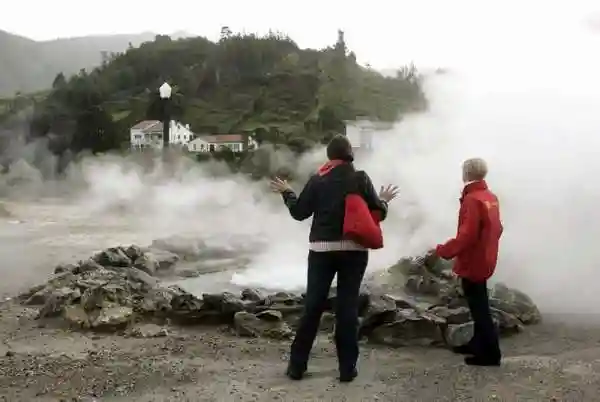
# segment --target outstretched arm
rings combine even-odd
[[[310,217],[314,211],[314,180],[312,176],[298,196],[297,196],[293,190],[289,189],[282,192],[283,199],[291,215],[296,220],[301,221]]]
[[[361,172],[364,174],[364,194],[365,200],[368,206],[371,211],[380,211],[380,221],[382,221],[386,218],[388,210],[388,206],[387,202],[379,198],[379,196],[369,176],[365,172]]]

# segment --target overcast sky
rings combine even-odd
[[[587,20],[600,20],[600,1],[594,0],[412,0],[373,0],[369,1],[315,0],[292,1],[258,0],[229,0],[213,2],[205,0],[104,0],[100,1],[78,0],[20,0],[5,1],[0,14],[0,29],[5,30],[38,40],[95,34],[132,33],[146,31],[169,33],[181,30],[215,39],[224,24],[236,31],[266,32],[269,28],[286,32],[303,47],[321,47],[334,42],[338,27],[346,32],[348,46],[357,53],[359,61],[381,68],[393,67],[413,60],[421,66],[450,66],[475,62],[479,63],[506,56],[517,57],[530,53],[532,45],[553,46],[552,43],[569,41],[573,38],[565,33],[585,29]]]

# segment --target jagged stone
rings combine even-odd
[[[91,327],[97,330],[106,331],[113,331],[125,328],[131,321],[133,317],[133,308],[122,306],[114,306],[112,307],[104,307],[100,309],[96,317],[91,321]]]
[[[233,326],[237,335],[245,337],[265,337],[277,339],[288,339],[293,336],[293,332],[286,322],[281,320],[273,321],[272,319],[264,320],[251,313],[244,311],[240,311],[234,314]]]
[[[446,320],[447,323],[452,325],[457,324],[463,324],[471,320],[471,315],[469,309],[465,307],[449,308],[445,306],[437,306],[427,310],[430,312]]]
[[[364,314],[364,318],[360,330],[360,336],[367,335],[375,328],[384,324],[393,322],[396,320],[397,316],[398,307],[395,299],[390,296],[384,294],[378,295],[371,294],[369,297],[368,305]]]
[[[155,324],[147,323],[149,324],[139,324],[133,327],[128,331],[127,335],[132,337],[139,338],[149,338],[164,337],[169,335],[168,329]]]
[[[89,317],[85,310],[79,305],[68,305],[63,308],[63,316],[66,321],[70,326],[83,329],[87,329],[91,326]]]
[[[445,334],[444,334],[446,342],[450,347],[454,347],[466,345],[472,339],[474,331],[474,326],[472,320],[464,323],[448,325],[448,326],[445,330]]]
[[[442,329],[440,324],[444,324],[444,320],[435,317],[422,315],[413,310],[398,310],[398,317],[395,322],[384,324],[375,328],[369,335],[369,342],[395,347],[408,346],[429,346],[442,344],[444,340]]]
[[[93,259],[99,264],[106,267],[127,267],[132,265],[132,261],[121,247],[113,247],[102,251],[94,256]]]
[[[144,254],[137,256],[133,263],[134,267],[150,275],[154,275],[160,268],[160,263],[154,255],[150,253],[144,253]]]
[[[242,290],[241,295],[242,300],[246,301],[246,300],[254,302],[258,302],[265,299],[267,297],[266,296],[262,294],[262,292],[257,289],[256,289],[247,288]]]

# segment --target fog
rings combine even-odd
[[[357,161],[357,167],[368,171],[376,186],[389,183],[400,185],[401,194],[390,206],[389,218],[384,222],[385,248],[371,253],[370,271],[378,272],[404,256],[417,255],[454,235],[461,186],[460,164],[466,157],[483,157],[489,162],[489,186],[499,195],[505,230],[501,245],[499,264],[495,278],[530,294],[544,312],[588,314],[597,313],[600,291],[596,270],[600,249],[596,244],[600,234],[600,181],[600,159],[594,156],[600,149],[600,90],[598,40],[579,20],[570,22],[528,35],[524,31],[481,45],[482,57],[452,63],[447,74],[427,76],[424,83],[431,106],[429,112],[406,117],[390,131],[377,133],[374,153]],[[1,221],[2,239],[1,248],[3,282],[19,283],[26,277],[51,272],[53,260],[68,257],[52,250],[85,243],[82,252],[124,242],[149,242],[154,238],[178,234],[230,241],[244,236],[267,244],[245,271],[231,275],[231,283],[295,290],[304,286],[309,222],[295,222],[287,213],[279,196],[268,192],[266,182],[251,182],[243,176],[225,175],[223,165],[199,165],[183,158],[166,170],[159,163],[151,171],[144,171],[134,157],[105,156],[85,159],[72,165],[65,180],[45,180],[22,160],[11,175],[26,175],[29,181],[17,182],[4,176],[0,184],[8,200],[4,204],[9,214]],[[325,160],[324,150],[318,149],[303,158],[295,169],[308,173]],[[289,154],[272,154],[273,160],[288,164]],[[19,155],[31,159],[29,147],[21,149]],[[15,251],[11,236],[19,240],[21,253]],[[36,240],[34,247],[22,243]]]

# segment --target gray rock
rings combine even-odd
[[[146,257],[153,260],[157,262],[157,264],[155,267],[155,274],[163,274],[167,273],[172,272],[180,258],[179,256],[173,253],[166,250],[154,249],[145,252]]]
[[[264,300],[267,296],[263,295],[261,291],[257,289],[246,288],[242,290],[241,295],[241,299],[245,301],[248,300],[248,301],[257,302]]]
[[[497,309],[513,315],[519,319],[523,324],[534,324],[540,322],[542,318],[539,310],[531,298],[519,290],[510,288],[503,284],[498,283],[490,289],[489,294],[491,306]]]
[[[133,317],[133,308],[122,306],[115,306],[113,307],[104,307],[100,310],[95,319],[91,322],[91,326],[93,329],[105,331],[113,331],[125,328],[129,324]]]
[[[397,304],[395,299],[385,294],[371,294],[369,297],[369,301],[368,306],[364,314],[364,318],[360,330],[361,336],[366,335],[375,328],[384,324],[394,322],[397,317]]]
[[[160,268],[160,263],[153,254],[149,253],[144,253],[136,258],[134,261],[133,266],[138,269],[150,275],[154,275]]]
[[[85,329],[89,329],[91,325],[89,317],[85,310],[79,305],[69,305],[64,307],[63,312],[63,316],[66,322],[71,326],[77,328]]]
[[[77,289],[62,287],[51,292],[44,305],[40,310],[37,318],[47,318],[60,316],[65,306],[72,304],[80,298],[82,293]]]
[[[245,337],[264,337],[278,339],[288,339],[293,336],[293,332],[286,322],[280,321],[262,320],[254,314],[244,311],[240,311],[234,314],[233,327],[237,335]]]
[[[470,321],[465,323],[448,325],[445,331],[445,339],[447,344],[451,347],[455,347],[462,346],[468,344],[473,336],[474,330],[474,326],[472,321]]]
[[[469,309],[465,307],[449,308],[445,306],[436,306],[428,310],[429,312],[446,320],[447,324],[461,324],[471,321],[471,315]]]
[[[395,347],[408,346],[425,346],[438,345],[443,343],[444,339],[439,319],[431,316],[424,316],[412,311],[406,311],[400,310],[399,318],[395,322],[382,325],[374,329],[369,335],[369,342]]]
[[[334,314],[329,312],[324,312],[321,318],[319,327],[320,331],[331,333],[334,332],[336,323],[336,318]]]
[[[113,247],[102,251],[93,257],[94,261],[103,266],[118,267],[127,267],[132,265],[132,261],[121,247]]]
[[[266,310],[255,314],[259,319],[267,321],[275,322],[279,322],[283,321],[283,316],[281,312],[274,310]]]
[[[240,311],[245,310],[246,305],[243,300],[239,297],[229,292],[221,292],[223,293],[209,294],[203,294],[202,299],[206,307],[212,310],[220,312],[224,314],[234,314]]]
[[[152,338],[163,337],[168,336],[169,333],[167,329],[158,325],[149,323],[150,324],[140,324],[133,327],[128,331],[128,335],[132,337],[139,338]]]

